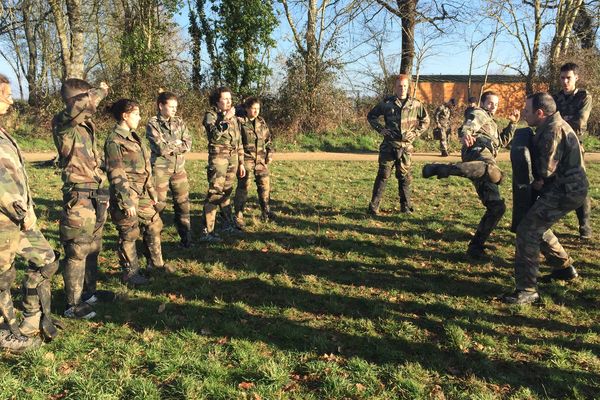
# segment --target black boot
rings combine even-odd
[[[387,178],[383,178],[379,172],[374,183],[371,200],[369,204],[368,210],[369,214],[374,215],[379,215],[380,203],[384,193],[387,181]]]
[[[578,218],[579,224],[579,231],[581,240],[590,240],[592,237],[592,231],[590,222],[591,206],[590,197],[586,195],[586,198],[582,206],[575,210]]]

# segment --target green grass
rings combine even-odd
[[[272,166],[273,206],[278,222],[261,224],[255,196],[251,197],[247,233],[218,244],[199,244],[188,250],[179,249],[170,213],[165,219],[164,255],[178,269],[174,274],[158,273],[148,287],[130,291],[119,282],[115,227],[108,222],[101,262],[101,286],[118,292],[118,302],[97,306],[99,316],[91,322],[61,319],[65,328],[56,340],[21,356],[3,355],[0,365],[0,398],[35,399],[542,399],[550,398],[593,399],[600,393],[600,278],[596,244],[579,243],[574,213],[556,225],[555,231],[575,261],[583,279],[568,285],[558,283],[541,286],[543,304],[535,306],[505,306],[492,298],[512,288],[513,234],[509,232],[510,210],[490,240],[496,249],[490,261],[473,264],[462,255],[483,211],[469,182],[460,178],[423,180],[419,175],[421,165],[415,164],[413,190],[416,212],[410,216],[399,215],[394,178],[390,181],[383,204],[384,215],[367,219],[365,212],[377,166],[374,162],[305,162],[277,162]],[[55,171],[30,164],[29,171],[41,226],[51,242],[57,244],[61,176]],[[199,233],[199,217],[206,188],[205,163],[195,162],[188,165],[192,188],[194,232]],[[599,233],[600,164],[588,165],[592,186],[594,231]],[[59,314],[64,306],[61,277],[53,279],[55,313]],[[511,202],[510,179],[502,184],[503,195]]]

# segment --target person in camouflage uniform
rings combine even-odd
[[[119,234],[118,253],[120,264],[124,272],[122,279],[125,283],[135,286],[148,283],[148,279],[140,273],[140,266],[136,248],[136,242],[141,233],[143,240],[143,252],[147,260],[147,271],[157,268],[164,268],[168,270],[163,261],[160,237],[163,225],[159,214],[164,207],[164,203],[159,203],[157,194],[155,190],[148,144],[135,131],[140,122],[139,104],[129,99],[121,99],[112,105],[111,113],[118,122],[114,129],[107,138],[105,145],[105,154],[108,176],[110,183],[111,217],[117,228]]]
[[[435,127],[433,131],[434,139],[439,139],[441,156],[446,157],[449,155],[447,141],[451,133],[451,121],[452,111],[455,106],[455,99],[451,99],[446,105],[445,103],[436,108],[434,115],[434,119]]]
[[[220,87],[211,93],[209,100],[212,107],[204,116],[203,124],[208,137],[208,157],[207,176],[209,185],[203,212],[204,223],[202,241],[217,241],[221,239],[214,233],[217,210],[220,208],[227,225],[227,229],[232,230],[236,228],[232,210],[230,198],[236,174],[242,178],[247,174],[244,165],[244,150],[241,138],[240,126],[235,114],[235,109],[232,105],[231,90],[226,87]]]
[[[540,252],[545,256],[546,260],[555,269],[549,274],[539,279],[543,281],[558,280],[570,281],[578,276],[570,258],[550,228],[555,223],[569,212],[581,206],[587,196],[589,184],[583,162],[583,154],[576,134],[566,121],[561,116],[552,97],[546,93],[537,93],[527,98],[523,116],[529,125],[536,128],[531,150],[534,181],[532,187],[540,194],[517,227],[516,233],[515,276],[516,287],[515,291],[502,297],[503,302],[518,304],[532,303],[538,300],[537,286]]]
[[[170,188],[173,197],[175,224],[181,240],[181,246],[188,249],[191,245],[191,235],[190,212],[189,187],[184,154],[191,150],[192,138],[183,120],[176,115],[178,103],[176,95],[169,92],[161,92],[157,99],[158,114],[150,119],[146,127],[146,135],[150,145],[154,180],[159,202],[165,203],[167,198],[167,192]]]
[[[248,192],[250,184],[250,175],[254,175],[258,193],[258,198],[261,209],[261,220],[268,221],[271,215],[270,206],[270,178],[268,166],[272,160],[273,155],[273,151],[270,131],[264,119],[259,116],[261,104],[258,98],[254,97],[250,97],[245,101],[244,106],[247,116],[239,118],[241,129],[241,135],[244,152],[244,164],[246,172],[245,176],[239,177],[234,200],[236,215],[236,222],[237,226],[243,229],[245,225],[243,217],[243,213],[248,196]]]
[[[554,97],[558,110],[563,118],[573,129],[579,140],[584,152],[583,144],[583,139],[587,134],[587,124],[592,108],[592,97],[587,91],[576,87],[577,82],[579,78],[579,68],[577,64],[573,63],[566,63],[560,69],[560,82],[563,89],[558,93]],[[582,206],[576,209],[576,213],[578,218],[580,238],[584,240],[588,240],[592,238],[591,220],[590,222],[591,210],[591,203],[589,195],[585,200]]]
[[[99,255],[102,249],[102,237],[109,201],[108,185],[101,155],[97,150],[97,141],[95,125],[91,119],[100,101],[107,95],[108,85],[102,82],[97,90],[84,80],[71,78],[65,81],[61,88],[61,94],[67,109],[55,115],[52,124],[53,138],[58,154],[58,165],[62,169],[63,193],[63,207],[60,223],[60,238],[65,253],[63,275],[67,304],[64,315],[73,318],[93,318],[96,314],[89,303],[94,303],[96,299],[96,285]]]
[[[461,154],[463,162],[452,164],[426,164],[423,168],[423,177],[428,178],[434,176],[441,178],[446,178],[451,175],[466,177],[472,180],[480,200],[487,209],[479,224],[476,232],[469,244],[467,254],[474,258],[482,258],[485,254],[485,242],[504,214],[506,207],[498,186],[503,176],[495,161],[499,146],[505,146],[511,141],[516,129],[516,123],[521,115],[517,109],[509,117],[510,123],[500,134],[497,125],[493,118],[498,108],[498,95],[490,90],[482,94],[481,103],[481,108],[475,108],[468,116],[459,130],[459,135],[463,144]]]
[[[394,95],[385,99],[374,107],[367,115],[368,122],[375,130],[383,136],[383,140],[379,148],[379,166],[373,189],[372,196],[368,210],[373,215],[378,215],[381,199],[384,192],[387,180],[395,166],[399,186],[398,190],[402,213],[409,213],[413,211],[410,192],[411,174],[411,154],[413,150],[412,142],[425,132],[429,125],[429,117],[422,103],[408,94],[410,84],[408,75],[399,75],[395,82]],[[378,121],[381,116],[384,120],[384,126]]]
[[[41,343],[37,334],[41,331],[47,338],[53,338],[57,333],[50,316],[51,296],[51,279],[58,269],[58,257],[38,227],[22,153],[16,142],[5,129],[0,127],[0,167],[2,171],[0,179],[0,323],[5,322],[0,327],[0,348],[18,352]],[[10,289],[16,277],[14,262],[17,255],[23,258],[28,264],[27,273],[23,284],[24,290],[24,318],[20,325],[17,322]],[[4,75],[0,75],[0,115],[6,114],[13,102],[9,80]]]

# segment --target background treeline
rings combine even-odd
[[[600,95],[600,61],[597,36],[600,5],[599,0],[484,0],[476,3],[457,0],[192,0],[2,0],[0,8],[0,54],[12,69],[21,93],[28,93],[27,100],[19,103],[14,114],[6,123],[32,140],[49,138],[51,116],[62,106],[57,93],[64,77],[80,77],[96,83],[104,79],[112,87],[108,102],[119,97],[135,98],[141,102],[145,117],[155,113],[154,99],[160,87],[172,90],[180,96],[181,113],[192,129],[202,136],[201,118],[207,107],[206,92],[218,85],[230,85],[240,100],[249,95],[260,95],[265,101],[264,112],[280,141],[291,147],[311,136],[327,135],[343,137],[348,148],[367,149],[376,146],[377,138],[366,125],[365,114],[378,98],[390,91],[390,76],[402,71],[418,76],[428,58],[453,46],[459,40],[471,50],[470,70],[485,66],[485,74],[492,67],[520,74],[526,79],[529,92],[537,82],[549,82],[552,89],[557,90],[557,68],[566,60],[574,60],[583,66],[581,85],[591,91],[596,103],[590,124],[591,132],[600,133],[600,117],[596,117]],[[495,49],[500,40],[514,43],[519,62],[511,63]],[[289,31],[285,44],[274,42],[276,30]],[[101,129],[109,129],[111,121],[101,115],[98,119]],[[401,36],[401,48],[391,52],[389,44]],[[19,126],[13,126],[18,115]]]

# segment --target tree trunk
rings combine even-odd
[[[401,15],[402,35],[401,34],[402,39],[401,60],[400,73],[410,75],[412,70],[415,54],[414,36],[416,21],[416,12],[417,0],[397,0],[398,9]]]
[[[71,38],[71,54],[70,63],[67,69],[67,77],[84,79],[84,32],[81,11],[82,4],[81,0],[66,0],[67,9]]]

